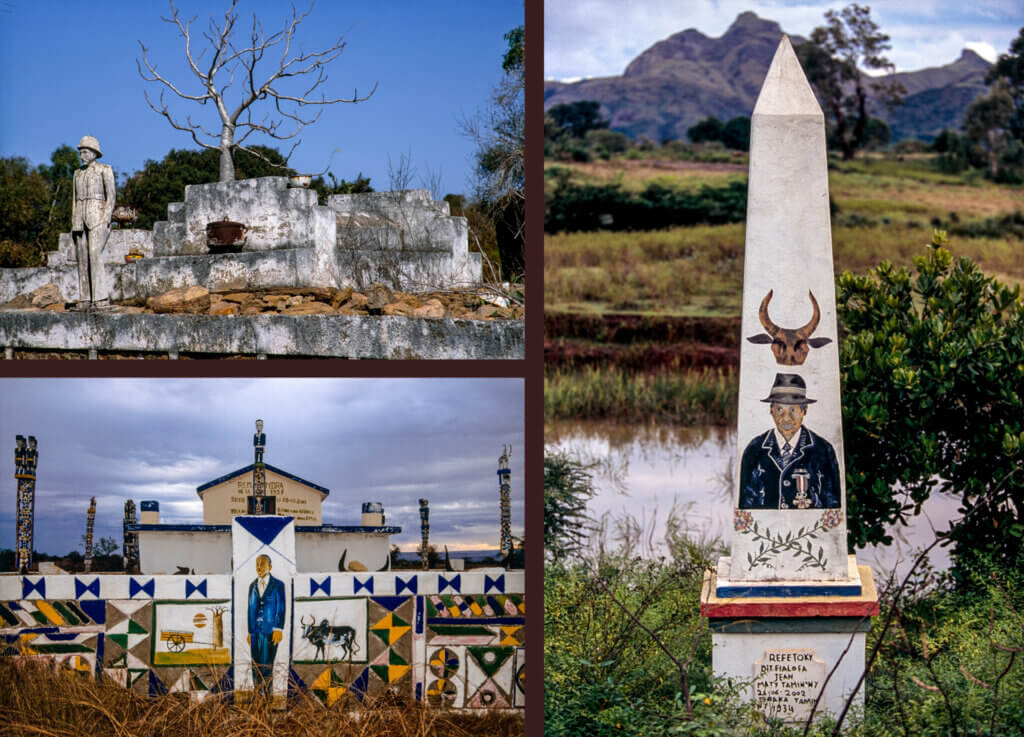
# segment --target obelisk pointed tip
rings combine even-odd
[[[788,36],[783,34],[764,81],[753,112],[754,115],[822,115],[821,110],[805,75]]]

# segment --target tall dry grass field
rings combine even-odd
[[[287,710],[274,710],[267,698],[258,698],[239,705],[213,695],[198,704],[190,701],[187,695],[173,694],[149,698],[139,696],[106,679],[97,682],[92,676],[49,667],[45,662],[13,658],[0,658],[0,737],[420,737],[511,737],[524,734],[523,711],[479,714],[467,711],[433,709],[418,703],[381,700],[371,704],[360,704],[353,698],[340,700],[327,709],[310,693],[293,698]]]
[[[956,175],[939,172],[930,160],[872,156],[850,162],[833,161],[829,174],[830,193],[838,211],[832,217],[835,270],[862,273],[886,260],[908,266],[923,251],[935,227],[949,230],[953,255],[970,257],[987,273],[1011,284],[1024,282],[1024,219],[1024,188],[993,184],[973,174]],[[740,309],[745,225],[738,223],[726,225],[705,225],[646,231],[602,231],[545,235],[545,309],[581,313],[623,312],[676,315],[737,315]],[[671,188],[694,191],[702,185],[717,186],[746,177],[745,164],[620,158],[588,163],[555,163],[577,183],[620,183],[625,191],[638,192],[652,182]],[[555,177],[546,180],[546,194],[554,193]]]

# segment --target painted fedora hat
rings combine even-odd
[[[818,401],[806,397],[806,385],[802,377],[796,374],[778,373],[768,397],[760,401],[781,404],[804,405]]]

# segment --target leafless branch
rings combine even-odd
[[[163,100],[163,92],[160,97],[161,107],[157,108],[152,102],[148,96],[148,92],[144,92],[144,97],[149,107],[166,118],[171,125],[176,129],[190,133],[196,144],[204,148],[215,149],[220,147],[203,142],[196,136],[196,127],[191,125],[183,125],[174,120]]]
[[[175,129],[190,133],[197,144],[207,148],[211,146],[200,141],[197,132],[219,139],[222,156],[221,178],[235,176],[229,153],[236,148],[253,152],[240,144],[253,132],[280,140],[295,138],[305,126],[317,122],[324,106],[340,103],[358,103],[369,99],[378,88],[375,83],[368,94],[360,95],[357,88],[351,97],[329,97],[316,91],[329,80],[325,67],[341,55],[346,45],[342,37],[326,50],[290,55],[297,28],[312,13],[313,3],[301,14],[293,5],[291,15],[283,29],[267,36],[259,19],[254,15],[244,43],[237,47],[233,40],[238,21],[237,0],[232,0],[220,24],[211,17],[207,31],[202,34],[210,46],[197,56],[193,54],[192,24],[197,18],[186,21],[181,18],[173,0],[169,0],[170,16],[160,18],[175,27],[185,43],[185,55],[189,68],[204,90],[202,94],[191,94],[162,75],[149,57],[149,49],[140,41],[142,57],[136,61],[139,74],[144,80],[161,84],[182,99],[203,104],[212,101],[217,109],[221,127],[220,136],[214,136],[189,118],[183,123],[173,118],[163,98],[158,108],[146,97],[149,106],[168,120]],[[254,123],[250,106],[269,97],[274,100],[275,118]],[[258,73],[257,68],[267,51],[278,46],[282,48],[279,62],[265,76]],[[279,86],[286,79],[307,76],[310,81],[302,93],[294,93]],[[227,92],[240,80],[239,96],[232,106],[227,103]],[[319,106],[318,114],[307,117],[300,114],[299,109],[306,106]],[[198,65],[207,49],[213,52],[205,71]],[[295,127],[281,128],[289,120]],[[236,141],[240,127],[243,131]]]

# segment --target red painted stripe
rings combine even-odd
[[[701,615],[710,618],[735,617],[852,617],[873,616],[879,613],[878,601],[790,602],[744,602],[734,600],[720,603],[701,603]]]

